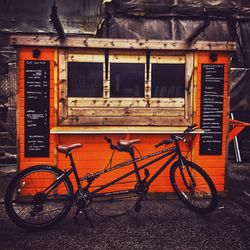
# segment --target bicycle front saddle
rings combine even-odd
[[[136,139],[132,140],[120,140],[118,141],[118,145],[123,146],[129,147],[140,142],[140,139]]]
[[[82,147],[82,144],[78,143],[74,144],[72,144],[67,146],[65,145],[60,145],[57,147],[57,151],[63,153],[68,154],[74,149]]]

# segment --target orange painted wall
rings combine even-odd
[[[54,136],[50,134],[50,142],[49,157],[43,158],[36,158],[38,157],[30,158],[26,158],[24,154],[24,137],[25,139],[24,132],[25,123],[24,112],[24,93],[25,88],[24,83],[24,65],[25,60],[45,60],[50,61],[50,128],[55,127],[54,103],[54,49],[44,48],[40,49],[41,53],[40,57],[37,59],[33,58],[32,54],[33,48],[21,48],[19,55],[19,71],[18,73],[19,77],[18,88],[19,92],[17,96],[17,113],[18,111],[17,120],[18,127],[17,129],[17,133],[19,153],[19,163],[20,171],[30,166],[34,165],[43,164],[47,164],[54,165],[54,150],[55,146],[54,141]]]
[[[108,135],[115,142],[119,139],[133,139],[137,138],[141,139],[141,143],[137,147],[143,156],[156,151],[153,145],[168,137],[168,135],[141,134],[99,135],[66,135],[54,136],[50,135],[50,156],[47,158],[25,158],[24,155],[24,60],[34,60],[32,57],[32,48],[22,48],[20,52],[19,73],[20,78],[19,85],[19,99],[18,103],[19,109],[19,134],[20,156],[20,170],[24,169],[29,166],[37,164],[47,164],[54,165],[57,163],[59,168],[66,169],[69,167],[69,160],[64,157],[66,156],[55,151],[56,145],[60,142],[61,144],[82,143],[84,147],[75,150],[73,155],[76,160],[76,163],[80,176],[93,172],[100,171],[107,165],[110,156],[112,152],[103,137]],[[192,152],[192,160],[203,167],[212,178],[216,185],[218,191],[225,191],[225,166],[227,151],[226,141],[227,131],[228,93],[228,79],[229,57],[225,54],[219,54],[217,64],[225,64],[225,77],[223,119],[223,152],[221,156],[199,156],[199,140],[196,140]],[[194,72],[195,85],[194,92],[194,101],[195,105],[194,116],[194,122],[200,125],[200,108],[201,76],[201,63],[212,63],[209,58],[209,53],[203,53],[197,53],[196,61],[197,65]],[[49,60],[51,65],[50,74],[50,115],[50,128],[56,126],[54,104],[54,49],[42,48],[40,60]],[[150,189],[151,192],[171,192],[172,190],[169,179],[169,169],[166,169],[153,184]],[[105,184],[124,171],[132,170],[132,167],[126,167],[104,175],[103,175],[94,182],[94,185]],[[129,159],[128,153],[121,153],[117,152],[114,156],[113,164]],[[133,177],[125,180],[125,183],[115,186],[116,190],[135,186]],[[148,168],[152,175],[159,165],[155,164],[154,166]],[[185,145],[182,145],[183,151],[187,152]]]
[[[222,155],[215,155],[211,156],[205,155],[199,155],[199,139],[194,146],[193,151],[193,161],[205,169],[207,173],[211,176],[215,184],[218,191],[225,191],[225,169],[227,157],[227,142],[228,120],[228,110],[229,100],[228,95],[229,95],[228,91],[229,81],[229,58],[227,54],[218,54],[218,59],[216,62],[212,62],[209,58],[209,53],[198,53],[197,58],[197,69],[196,67],[197,75],[196,100],[195,117],[196,117],[195,122],[200,126],[200,120],[201,98],[201,68],[202,64],[224,64],[224,95],[223,118],[223,123],[222,146]]]

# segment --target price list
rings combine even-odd
[[[200,155],[222,155],[222,142],[223,108],[223,103],[224,81],[224,64],[202,64],[202,78],[201,85],[202,83],[201,92],[201,127],[204,131],[204,134],[201,134],[200,139]]]
[[[25,157],[49,157],[49,102],[50,72],[50,68],[49,61],[40,61],[26,60],[25,63]]]

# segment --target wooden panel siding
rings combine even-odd
[[[126,107],[131,108],[135,107],[140,108],[159,108],[163,107],[174,108],[184,108],[184,99],[182,98],[152,98],[149,102],[147,99],[131,98],[127,98],[123,100],[119,98],[112,98],[100,100],[93,98],[79,98],[72,97],[68,98],[68,107],[86,107],[97,108],[108,107],[113,108]]]
[[[184,110],[180,108],[181,109],[176,109],[176,108],[171,110],[170,108],[147,108],[147,112],[145,112],[145,109],[141,108],[97,108],[93,109],[87,108],[70,108],[69,106],[68,115],[73,117],[86,116],[99,116],[103,117],[108,116],[120,116],[122,112],[124,117],[125,116],[138,116],[142,117],[149,116],[166,116],[177,117],[184,116]]]
[[[60,125],[69,126],[93,125],[99,125],[97,126],[105,125],[109,125],[111,124],[117,126],[121,125],[134,126],[138,125],[145,126],[166,126],[166,124],[169,126],[183,126],[184,124],[188,124],[188,122],[185,118],[177,117],[157,117],[157,120],[152,117],[130,117],[126,116],[120,117],[87,117],[72,117],[68,116],[67,119],[63,120],[60,121]]]
[[[101,125],[125,124],[126,125],[149,125],[153,126],[160,125],[165,125],[162,121],[161,117],[166,117],[166,122],[172,125],[186,125],[190,124],[192,119],[193,71],[193,61],[194,53],[190,52],[184,52],[175,54],[171,53],[167,54],[166,51],[152,50],[148,70],[148,81],[147,78],[147,63],[145,50],[133,50],[129,49],[123,50],[115,49],[109,50],[108,67],[106,67],[105,61],[104,50],[94,49],[90,50],[88,49],[80,51],[73,49],[64,50],[60,50],[59,61],[59,121],[60,125]],[[96,56],[97,61],[103,63],[103,97],[98,97],[94,98],[88,97],[71,97],[67,96],[68,89],[67,68],[67,62],[94,62]],[[110,63],[145,63],[144,97],[138,98],[110,98]],[[151,93],[152,63],[164,63],[185,64],[185,77],[183,80],[183,87],[185,90],[185,97],[167,98],[151,98]],[[144,116],[147,117],[151,116],[150,119],[141,119],[142,113],[139,109],[132,108],[144,108]],[[102,119],[101,108],[106,115],[106,119]],[[158,108],[158,112],[152,112],[151,108]],[[127,116],[134,116],[136,118],[127,120]],[[171,117],[176,117],[176,124]],[[92,111],[86,112],[87,107]],[[113,113],[111,110],[113,107]]]

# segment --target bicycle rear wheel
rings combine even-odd
[[[217,191],[214,184],[211,179],[203,169],[197,165],[192,162],[183,159],[183,166],[180,161],[174,163],[170,170],[170,179],[174,190],[178,196],[184,203],[188,207],[193,210],[200,213],[209,213],[214,211],[217,207],[218,201]]]
[[[72,184],[68,177],[61,182],[58,186],[48,193],[46,192],[46,188],[51,186],[59,176],[63,174],[63,171],[51,166],[43,165],[39,165],[28,168],[21,172],[12,180],[7,188],[5,196],[5,209],[10,219],[17,225],[29,230],[35,230],[44,229],[53,226],[65,217],[68,213],[72,205],[74,194]]]

